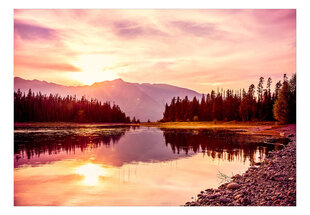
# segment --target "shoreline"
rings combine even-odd
[[[215,128],[232,129],[238,129],[242,128],[247,129],[261,127],[265,128],[268,128],[282,127],[286,125],[279,125],[275,122],[266,121],[260,122],[248,122],[230,121],[226,122],[222,121],[215,121],[217,122],[209,121],[199,121],[195,122],[156,122],[146,123],[144,122],[139,124],[140,126],[151,127],[163,128],[182,129],[211,129]]]
[[[105,127],[114,126],[139,126],[139,124],[129,123],[95,123],[89,122],[91,123],[72,122],[14,122],[14,127],[25,127],[29,126],[34,127],[43,127],[41,126],[48,127],[70,127],[89,126],[107,126]]]
[[[281,150],[269,152],[263,162],[255,163],[255,166],[250,166],[246,172],[241,175],[238,174],[232,177],[230,182],[225,183],[221,185],[216,189],[207,189],[198,193],[196,201],[188,202],[183,206],[296,206],[296,124],[290,125],[280,126],[267,131],[267,132],[276,133],[280,136],[288,138],[291,141]],[[259,130],[258,133],[262,133],[266,130]]]

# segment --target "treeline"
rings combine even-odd
[[[272,121],[277,120],[283,123],[296,123],[296,74],[294,74],[289,81],[286,75],[284,75],[283,81],[278,81],[275,85],[275,90],[271,92],[272,79],[269,77],[267,81],[266,88],[264,88],[264,78],[261,77],[255,91],[255,85],[252,83],[247,91],[245,89],[237,91],[228,89],[217,93],[213,90],[206,95],[203,95],[200,102],[195,96],[191,102],[187,96],[183,99],[173,97],[170,105],[166,104],[162,121],[207,121],[220,120],[229,121],[233,120],[242,121]]]
[[[135,118],[132,120],[116,105],[112,105],[108,102],[102,103],[95,99],[87,100],[84,96],[80,99],[77,99],[76,96],[72,96],[62,97],[57,94],[55,95],[50,94],[49,96],[40,94],[41,92],[34,94],[30,88],[28,94],[23,93],[19,90],[14,93],[14,122],[95,122],[120,123],[139,122]]]

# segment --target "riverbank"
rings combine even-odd
[[[233,128],[231,129],[238,128],[247,128],[268,127],[282,127],[273,122],[248,122],[230,121],[226,122],[222,121],[208,121],[206,122],[158,122],[144,123],[140,123],[141,126],[152,127],[164,128],[181,129],[198,129],[217,128],[221,128],[226,129]],[[267,129],[262,129],[265,130]]]
[[[139,126],[139,124],[129,123],[87,123],[69,122],[14,122],[14,127],[75,127],[88,126],[86,127],[97,126],[107,127],[116,126]]]
[[[296,206],[296,125],[288,125],[284,126],[277,126],[269,128],[260,126],[255,129],[248,129],[247,132],[262,133],[267,133],[289,138],[292,141],[282,149],[278,151],[273,151],[269,153],[263,162],[259,163],[255,163],[255,166],[251,166],[244,174],[240,175],[238,174],[232,177],[230,182],[225,183],[218,187],[218,189],[207,189],[199,194],[198,193],[196,201],[188,202],[184,206]]]

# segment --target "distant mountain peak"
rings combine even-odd
[[[120,78],[116,79],[112,81],[120,81],[125,82]]]
[[[89,86],[94,86],[101,85],[107,83],[113,83],[122,82],[126,82],[124,81],[120,78],[112,80],[108,80],[99,82],[95,82],[91,85]]]

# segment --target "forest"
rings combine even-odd
[[[234,121],[278,121],[285,124],[290,123],[296,123],[296,73],[289,80],[285,73],[282,81],[278,81],[275,85],[275,89],[271,91],[272,78],[267,79],[266,87],[264,87],[264,78],[260,77],[256,89],[254,84],[250,85],[247,91],[244,89],[235,91],[228,89],[215,92],[214,90],[204,96],[204,93],[199,101],[195,96],[191,102],[186,96],[183,100],[178,97],[172,99],[170,104],[165,105],[162,122],[181,121]],[[106,102],[102,103],[96,99],[87,100],[84,96],[79,100],[74,96],[70,96],[62,97],[57,94],[43,95],[39,92],[35,94],[30,88],[27,94],[20,91],[14,92],[14,122],[94,122],[117,123],[141,123],[134,116],[132,120],[117,105]]]
[[[200,100],[200,102],[195,96],[191,102],[186,96],[183,100],[178,97],[172,99],[170,104],[165,105],[162,122],[177,121],[212,121],[217,120],[230,121],[234,120],[239,121],[278,121],[281,123],[296,123],[296,73],[289,79],[284,73],[283,82],[279,81],[275,84],[275,88],[272,93],[271,88],[272,80],[269,76],[265,89],[264,86],[264,78],[260,77],[255,93],[255,85],[251,84],[247,91],[245,89],[236,91],[230,89],[226,90],[217,91],[217,93],[213,90],[205,96],[204,94]]]
[[[114,104],[112,105],[108,102],[102,103],[95,99],[88,100],[84,97],[77,99],[76,96],[72,96],[62,97],[58,95],[43,95],[39,92],[35,94],[30,89],[27,95],[19,90],[14,93],[14,122],[95,122],[118,123],[122,123],[137,122],[135,118],[132,121],[120,108],[120,107]]]

